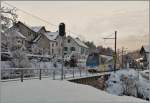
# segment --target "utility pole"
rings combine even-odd
[[[116,71],[116,64],[117,54],[116,50],[117,44],[117,31],[115,31],[115,52],[114,56],[115,54],[114,65],[114,71]]]
[[[122,68],[124,68],[124,61],[123,57],[124,51],[124,47],[122,47]]]
[[[117,48],[117,31],[115,31],[115,37],[113,38],[103,38],[106,39],[114,39],[115,41],[115,46],[114,59],[114,73],[116,70],[116,65],[117,57],[117,53],[116,48],[117,50],[116,46]]]

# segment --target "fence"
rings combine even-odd
[[[33,79],[37,79],[41,80],[43,78],[50,78],[54,80],[57,79],[57,80],[62,79],[61,74],[61,69],[34,69],[33,68],[27,69],[19,68],[17,69],[2,69],[1,72],[1,81],[5,82],[10,81],[16,81],[21,80],[22,83],[24,81],[22,80]],[[66,69],[67,68],[63,69],[64,74],[63,77],[65,79],[80,77],[87,76],[93,76],[101,74],[99,73],[107,72],[111,72],[114,70],[108,71],[102,71],[95,73],[89,73],[87,69],[77,68],[72,68]]]
[[[1,72],[1,79],[2,81],[6,81],[21,80],[23,83],[23,80],[30,79],[39,79],[41,80],[43,78],[50,78],[54,80],[57,79],[61,79],[61,69],[23,69],[19,68],[17,69],[2,69]],[[90,74],[86,71],[88,70],[76,68],[72,68],[70,69],[64,69],[64,75],[63,77],[64,79],[69,78],[81,77]]]

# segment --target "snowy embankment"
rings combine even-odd
[[[145,75],[143,71],[141,72],[131,69],[123,69],[125,70],[120,70],[115,73],[111,73],[111,74],[107,82],[105,83],[107,83],[107,87],[106,91],[112,94],[121,95],[125,95],[134,96],[140,98],[147,99],[148,101],[150,91],[149,82],[149,80],[142,75]]]
[[[107,102],[116,103],[148,103],[145,101],[137,98],[125,96],[117,96],[109,94],[103,91],[101,91],[95,88],[85,85],[72,83],[67,81],[52,80],[48,79],[44,79],[42,80],[31,80],[23,82],[18,81],[12,82],[3,82],[2,84],[1,103],[109,103]]]

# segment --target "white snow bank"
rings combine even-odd
[[[42,79],[44,80],[27,80],[23,82],[18,81],[10,82],[3,82],[2,84],[1,103],[109,103],[107,102],[116,103],[148,103],[145,101],[137,98],[125,96],[117,96],[109,94],[103,91],[101,91],[95,88],[85,85],[72,83],[67,81],[61,81],[46,79]]]
[[[149,91],[150,93],[149,89],[150,89],[149,85],[149,81],[142,77],[144,76],[141,76],[141,73],[137,73],[139,72],[132,69],[123,69],[125,70],[120,70],[115,73],[111,73],[111,74],[107,82],[106,82],[108,87],[107,87],[106,91],[107,91],[112,94],[121,95],[129,95],[137,97],[141,96],[140,97],[145,99],[149,98]]]

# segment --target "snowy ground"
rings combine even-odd
[[[29,80],[22,82],[18,81],[8,82],[3,82],[1,87],[2,87],[1,99],[1,103],[109,103],[107,102],[116,103],[148,103],[145,101],[137,98],[125,96],[117,96],[109,94],[103,91],[101,91],[95,88],[85,85],[72,83],[67,81],[53,80],[48,79],[44,79],[42,80]]]

